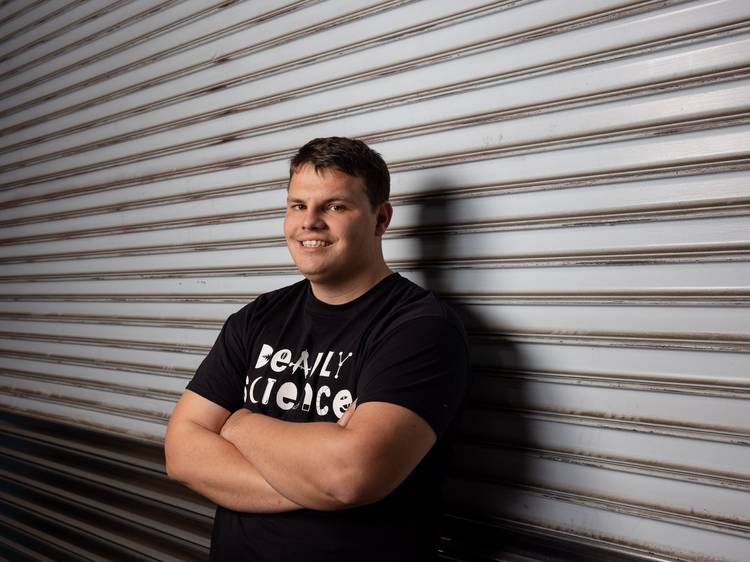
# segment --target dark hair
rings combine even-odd
[[[381,155],[366,145],[363,141],[342,137],[315,138],[300,148],[290,162],[290,178],[301,167],[308,164],[314,166],[316,172],[327,169],[335,169],[363,180],[368,198],[374,208],[381,203],[389,199],[390,189],[390,175],[386,164]]]

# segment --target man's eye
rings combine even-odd
[[[304,210],[304,205],[302,204],[293,204],[289,206],[291,207],[290,208],[294,210]]]
[[[343,205],[335,204],[330,204],[329,207],[329,209],[335,212],[339,212],[345,210],[345,208]]]

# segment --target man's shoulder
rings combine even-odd
[[[229,316],[227,322],[237,324],[244,324],[251,320],[262,316],[270,310],[293,302],[298,297],[305,294],[307,290],[307,280],[302,280],[293,284],[258,295],[240,309]]]
[[[427,289],[408,279],[398,275],[393,284],[391,290],[391,294],[394,299],[394,304],[398,305],[401,313],[416,316],[433,316],[446,317],[450,315],[452,311],[445,301],[431,290]]]
[[[439,324],[453,326],[463,333],[463,324],[459,315],[445,300],[433,292],[402,276],[396,275],[385,297],[386,307],[390,312],[388,326],[391,330],[407,323],[420,322],[435,322]]]

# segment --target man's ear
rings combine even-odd
[[[389,225],[393,214],[393,208],[389,201],[385,201],[379,205],[376,211],[376,230],[375,232],[376,236],[383,236]]]

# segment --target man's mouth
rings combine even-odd
[[[315,248],[329,246],[330,244],[331,243],[321,240],[304,240],[306,241],[301,241],[301,243],[304,247],[311,248]]]

